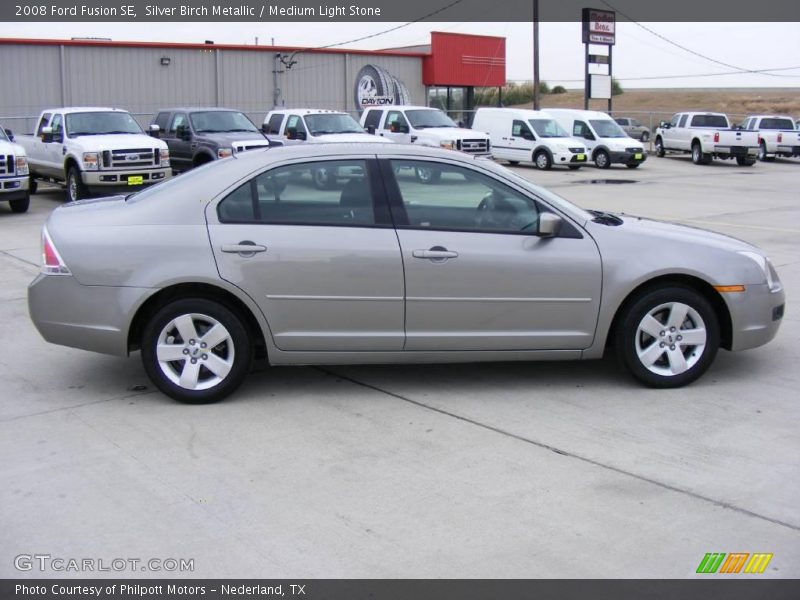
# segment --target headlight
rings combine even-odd
[[[739,254],[748,257],[756,263],[763,273],[767,284],[770,291],[777,291],[781,289],[781,282],[773,265],[769,258],[756,252],[744,251],[740,251]]]
[[[97,170],[98,168],[99,158],[98,160],[99,152],[88,152],[83,154],[83,162],[85,170]]]
[[[169,150],[165,148],[166,149],[160,149],[160,166],[165,167],[170,166],[170,161]]]
[[[456,147],[456,142],[453,140],[444,140],[440,141],[440,148],[451,149],[455,149]]]
[[[217,152],[218,156],[218,158],[226,158],[232,156],[233,152],[232,148],[219,148]]]
[[[17,156],[15,160],[15,167],[17,175],[27,175],[29,172],[29,168],[27,158],[23,156]]]

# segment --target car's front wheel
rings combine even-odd
[[[87,196],[87,191],[85,186],[83,183],[80,172],[77,167],[73,166],[69,168],[67,176],[66,189],[68,202],[74,202],[82,199]]]
[[[650,387],[667,388],[683,386],[695,380],[705,372],[713,361],[720,345],[720,336],[718,319],[714,310],[707,299],[695,290],[687,287],[671,286],[649,290],[641,294],[630,303],[621,316],[616,333],[616,349],[618,357],[630,373],[637,379]]]
[[[30,194],[28,194],[23,198],[12,200],[9,202],[12,212],[17,213],[24,213],[28,211],[30,203]]]
[[[144,328],[141,347],[144,367],[151,380],[162,392],[179,401],[190,403],[205,403],[218,401],[230,394],[240,385],[250,370],[253,352],[251,338],[240,317],[224,305],[204,298],[179,299],[164,306],[149,319]]]
[[[604,169],[608,169],[611,165],[611,160],[609,154],[604,150],[598,150],[596,154],[594,159],[595,165],[599,168]]]

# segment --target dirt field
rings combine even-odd
[[[652,115],[655,125],[660,119],[667,118],[676,112],[691,110],[708,110],[728,113],[735,122],[746,115],[770,113],[785,114],[800,118],[800,88],[764,89],[720,89],[691,89],[659,90],[653,89],[625,90],[624,94],[613,97],[613,111],[618,116],[630,116],[638,118],[646,126]],[[583,91],[571,90],[564,94],[553,94],[543,95],[541,102],[543,107],[583,108]],[[606,101],[595,100],[590,104],[590,108],[605,111],[607,107]]]

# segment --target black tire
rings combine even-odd
[[[149,377],[156,387],[170,397],[181,402],[196,404],[215,402],[223,399],[237,389],[250,371],[253,357],[253,342],[241,318],[229,308],[217,302],[200,298],[187,298],[174,301],[161,308],[147,322],[142,335],[141,350],[143,365]],[[190,358],[160,363],[157,348],[160,341],[178,346],[190,351],[189,355],[199,364],[195,381],[201,387],[208,384],[207,389],[189,389],[170,377],[181,377],[188,365]],[[198,336],[191,345],[178,334],[176,338],[166,334],[173,322],[181,316],[189,316]],[[212,348],[199,348],[203,337],[209,330],[202,327],[214,321],[223,326],[229,337]],[[205,366],[214,364],[207,359],[212,354],[223,361],[230,361],[229,371],[223,377],[215,376],[214,372]],[[216,377],[220,380],[214,383]]]
[[[665,151],[662,138],[657,135],[654,146],[656,157],[665,157]]]
[[[717,315],[708,300],[692,288],[675,285],[645,290],[626,306],[621,314],[614,334],[615,350],[622,364],[635,378],[649,387],[664,388],[680,387],[694,381],[704,373],[713,362],[720,344],[720,331]],[[682,346],[682,332],[702,329],[706,332],[703,344]],[[677,304],[689,307],[685,319],[676,326],[670,323],[671,307]],[[651,336],[640,328],[649,314],[653,317],[654,329],[665,328]],[[654,357],[649,367],[644,363]],[[673,369],[681,372],[672,374]]]
[[[552,158],[550,157],[549,153],[544,150],[539,150],[533,155],[532,159],[535,166],[540,170],[549,170],[552,168],[553,164]]]
[[[578,170],[580,169],[582,165],[567,165],[570,170]]]
[[[691,155],[692,161],[695,165],[706,165],[711,162],[711,158],[709,154],[702,152],[702,148],[699,142],[692,143]]]
[[[739,166],[752,166],[755,164],[756,160],[755,158],[745,157],[736,157],[736,161]]]
[[[73,166],[68,170],[66,184],[66,194],[68,203],[87,198],[88,192],[81,178],[80,171],[76,166]]]
[[[415,176],[420,183],[427,184],[435,184],[439,182],[441,178],[441,170],[432,167],[428,168],[420,167],[415,167]]]
[[[354,92],[354,100],[360,112],[373,105],[368,101],[372,98],[379,97],[395,99],[394,78],[382,68],[370,64],[365,66],[360,69],[355,79]]]
[[[31,175],[29,179],[29,193],[32,195],[36,194],[38,190],[38,181]]]
[[[19,199],[8,201],[12,212],[17,213],[24,213],[28,211],[30,203],[30,194],[27,194],[26,197]]]
[[[648,131],[643,131],[640,138],[641,142],[645,143],[649,141],[650,137],[650,132]]]
[[[610,156],[607,151],[601,149],[596,152],[594,156],[594,162],[597,167],[601,169],[608,169],[611,165],[611,161]]]

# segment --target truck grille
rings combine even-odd
[[[0,176],[7,175],[13,175],[15,171],[15,159],[13,155],[0,155]]]
[[[459,140],[457,144],[458,149],[466,153],[477,154],[485,154],[489,152],[488,141],[484,139],[467,139],[463,140]]]
[[[157,166],[160,164],[160,153],[158,149],[146,148],[144,149],[121,149],[102,152],[102,159],[103,168],[108,169],[126,169]]]

